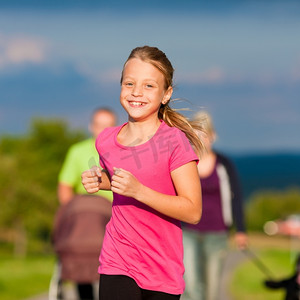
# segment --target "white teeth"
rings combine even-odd
[[[141,102],[131,102],[130,101],[131,105],[137,106],[141,106],[144,104]]]

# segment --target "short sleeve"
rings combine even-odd
[[[99,161],[100,165],[103,169],[107,169],[106,168],[104,164],[103,160],[101,156],[99,156]]]
[[[177,128],[175,136],[177,138],[173,140],[172,139],[169,141],[169,145],[171,154],[170,159],[170,171],[172,171],[179,167],[192,161],[196,161],[198,163],[199,160],[188,139],[184,133],[178,129]]]
[[[112,128],[105,128],[98,136],[96,139],[95,144],[95,146],[99,156],[99,163],[102,169],[107,169],[105,164],[103,159],[109,157],[110,153],[103,150],[103,142],[106,141],[107,137],[111,134],[110,129]]]

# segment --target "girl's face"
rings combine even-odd
[[[137,58],[132,58],[125,64],[123,72],[123,78],[121,86],[120,101],[121,104],[128,114],[130,120],[141,121],[158,118],[158,113],[161,103],[166,104],[171,97],[173,91],[171,86],[165,91],[165,79],[163,74],[155,67],[151,64],[143,61]]]

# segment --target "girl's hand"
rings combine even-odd
[[[114,168],[114,174],[111,179],[111,191],[119,194],[124,196],[131,197],[136,199],[138,194],[139,194],[143,186],[130,172],[120,168]]]
[[[92,168],[88,170],[83,172],[81,176],[82,180],[81,180],[84,187],[88,193],[95,193],[99,191],[100,190],[101,178],[102,176],[100,167],[94,166]]]

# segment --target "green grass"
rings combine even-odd
[[[47,291],[55,262],[55,258],[52,256],[36,256],[24,258],[15,258],[7,256],[0,256],[0,300],[13,300],[24,299]]]
[[[19,258],[14,258],[5,254],[0,253],[0,300],[22,300],[43,293],[47,292],[55,261],[55,257],[50,255],[38,256],[30,256],[23,259]],[[280,300],[284,299],[284,292],[267,289],[262,282],[267,278],[250,259],[245,258],[243,262],[236,267],[229,281],[229,289],[235,300]],[[276,280],[292,274],[294,268],[295,254],[292,249],[300,249],[299,245],[290,244],[288,239],[268,238],[264,235],[251,235],[251,249],[255,249],[254,251],[259,259],[271,270]]]
[[[251,259],[247,259],[237,267],[233,274],[232,279],[230,282],[230,291],[235,300],[280,300],[284,299],[284,290],[275,290],[269,289],[264,286],[264,282],[267,278]],[[295,254],[290,252],[288,249],[264,249],[266,250],[255,251],[259,259],[272,273],[275,280],[289,276],[293,273],[294,269]]]

